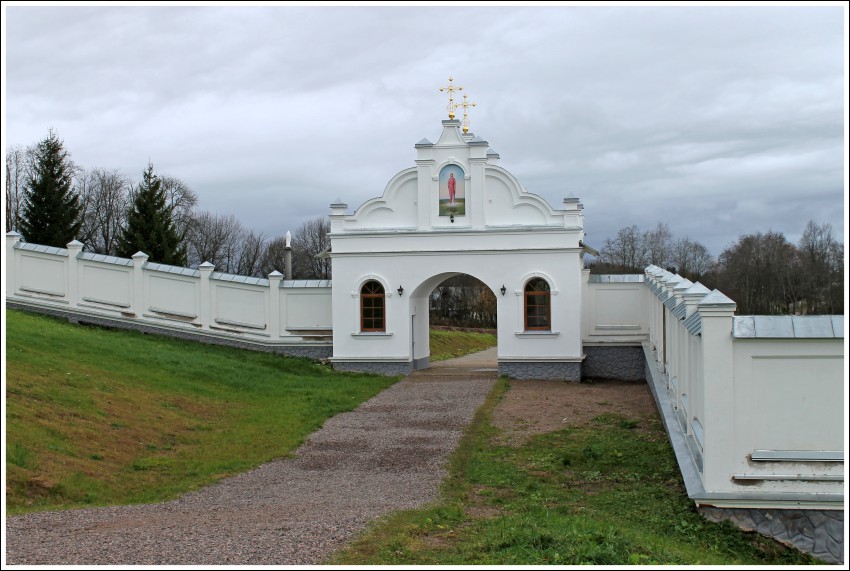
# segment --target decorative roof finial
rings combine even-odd
[[[477,106],[475,102],[469,103],[467,100],[467,95],[463,95],[463,102],[459,105],[463,110],[463,118],[462,122],[463,128],[463,133],[467,133],[469,129],[469,122],[467,112],[468,108]]]
[[[440,87],[440,92],[448,91],[449,97],[449,102],[446,108],[449,113],[449,119],[455,119],[455,113],[454,113],[458,106],[454,101],[453,96],[455,92],[463,90],[463,86],[455,86],[452,84],[453,78],[449,76],[449,83],[448,87]]]

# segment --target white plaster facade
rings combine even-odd
[[[470,134],[462,134],[460,120],[446,120],[437,144],[424,140],[416,145],[416,165],[393,176],[381,197],[369,200],[349,215],[346,204],[331,204],[331,255],[333,267],[334,366],[342,369],[369,370],[375,362],[398,372],[428,366],[428,297],[436,286],[449,277],[462,273],[476,277],[493,291],[497,300],[499,368],[545,363],[565,371],[565,379],[578,380],[582,358],[582,265],[583,211],[577,199],[565,199],[563,210],[554,210],[545,200],[526,191],[514,176],[497,164],[498,155],[488,149],[488,143]],[[529,280],[540,277],[550,285],[551,331],[526,331],[524,325],[524,287]],[[361,332],[360,291],[370,279],[381,283],[386,294],[386,324],[384,332]],[[464,175],[465,213],[454,216],[439,215],[439,175],[444,168],[453,165],[460,168]]]

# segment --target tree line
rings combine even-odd
[[[197,209],[198,195],[183,181],[175,177],[157,174],[152,164],[148,164],[139,180],[135,181],[117,170],[102,168],[85,169],[75,164],[56,133],[52,129],[46,138],[28,147],[14,146],[6,151],[6,232],[19,231],[27,242],[63,247],[75,239],[83,243],[86,251],[128,258],[140,250],[149,255],[149,261],[195,268],[205,261],[212,263],[218,271],[253,276],[266,276],[273,271],[284,271],[285,237],[271,237],[244,227],[233,214],[223,215]],[[323,217],[304,222],[295,230],[292,241],[293,279],[329,279],[331,274],[330,259],[316,256],[330,247],[330,221]]]
[[[653,230],[642,231],[635,225],[620,229],[615,237],[605,241],[598,258],[588,264],[591,273],[642,273],[646,266],[653,264],[723,292],[737,303],[737,313],[741,315],[822,314],[844,314],[844,246],[837,241],[831,223],[819,224],[811,220],[806,224],[798,244],[790,243],[781,232],[772,231],[743,235],[733,244],[726,247],[715,260],[705,246],[687,237],[675,240],[667,225],[659,223]]]
[[[152,262],[195,267],[208,260],[220,272],[262,277],[284,269],[285,237],[273,237],[245,228],[234,215],[221,215],[197,209],[198,196],[186,183],[175,177],[157,174],[150,162],[136,183],[119,171],[101,168],[85,169],[74,164],[62,141],[52,129],[46,138],[26,148],[13,147],[6,152],[6,231],[19,230],[26,242],[62,247],[77,238],[89,252],[126,257],[143,250]],[[798,244],[789,243],[782,233],[773,231],[742,236],[714,259],[705,246],[687,237],[675,240],[667,225],[660,223],[652,230],[642,231],[635,225],[621,228],[614,238],[606,239],[597,259],[588,264],[592,273],[641,273],[650,263],[720,290],[737,302],[739,314],[843,314],[844,305],[844,246],[836,240],[831,224],[809,221]],[[468,283],[463,276],[440,285],[431,297],[437,319],[466,320],[472,326],[487,326],[495,321],[495,300],[483,284]],[[294,233],[291,250],[294,279],[331,279],[330,258],[318,255],[330,249],[330,222],[325,216],[304,222]]]

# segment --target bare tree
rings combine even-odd
[[[262,268],[263,259],[266,249],[266,238],[264,234],[255,232],[250,230],[243,230],[240,240],[240,250],[236,264],[235,273],[239,275],[254,276],[263,277]]]
[[[828,223],[819,225],[810,219],[803,232],[798,247],[801,281],[800,295],[801,299],[801,311],[808,313],[843,313],[843,246],[834,238],[832,225]]]
[[[220,216],[204,211],[194,215],[191,220],[186,240],[189,265],[194,268],[204,262],[209,262],[215,265],[217,270],[223,272],[232,272],[236,270],[239,247],[239,242],[243,229],[241,225],[234,215]]]
[[[23,205],[26,183],[32,162],[33,147],[24,148],[19,145],[8,149],[6,153],[6,162],[5,199],[6,213],[5,224],[6,232],[20,229],[20,223]]]
[[[783,233],[769,231],[765,234],[759,233],[739,237],[737,243],[725,249],[719,256],[716,273],[712,278],[716,279],[718,288],[738,303],[738,314],[787,314],[796,298],[794,281],[798,276],[796,248],[786,240]],[[706,285],[713,285],[706,279]]]
[[[261,271],[263,276],[266,276],[274,271],[285,274],[285,237],[277,237],[268,242],[264,252],[261,264]]]
[[[300,279],[331,279],[331,266],[330,259],[326,257],[318,257],[319,253],[326,252],[330,247],[330,220],[325,217],[319,217],[303,223],[293,234],[292,240],[293,256],[293,277]]]
[[[217,271],[241,275],[260,277],[266,275],[264,262],[266,261],[268,248],[266,236],[244,228],[234,215],[217,215],[204,211],[194,215],[189,223],[187,238],[189,265],[194,268],[206,261],[215,265]]]
[[[675,242],[672,247],[670,252],[669,261],[676,269],[679,274],[693,281],[696,281],[711,268],[713,261],[712,257],[705,246],[695,241],[691,241],[687,236]]]
[[[643,239],[646,255],[646,260],[647,264],[653,264],[662,268],[667,266],[671,256],[673,244],[672,241],[672,234],[666,224],[659,222],[654,230],[644,232]]]
[[[83,213],[83,221],[78,239],[84,243],[90,251],[103,254],[117,255],[118,239],[126,222],[127,211],[130,205],[130,181],[117,170],[95,169],[87,172],[83,170],[77,174],[76,181]]]
[[[169,176],[164,176],[160,178],[161,189],[166,193],[166,201],[171,211],[171,217],[180,240],[184,241],[187,237],[192,219],[194,209],[197,204],[198,200],[197,194],[191,189],[182,180]]]
[[[619,229],[617,236],[614,240],[606,239],[600,254],[601,260],[620,271],[641,273],[647,264],[646,248],[643,237],[636,225]]]

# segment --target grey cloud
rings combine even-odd
[[[150,158],[160,172],[180,177],[200,194],[202,208],[236,214],[244,223],[271,235],[328,211],[327,205],[339,196],[353,207],[380,193],[394,173],[413,165],[415,141],[438,138],[446,100],[437,90],[452,74],[478,106],[471,112],[472,130],[487,139],[526,188],[558,207],[563,196],[580,196],[585,205],[589,243],[598,245],[624,225],[637,224],[645,230],[664,220],[675,234],[703,242],[716,254],[740,233],[776,229],[797,236],[809,218],[831,223],[843,238],[844,120],[843,27],[841,7],[644,7],[638,6],[520,7],[31,7],[7,9],[6,144],[31,144],[55,127],[79,165],[118,168],[136,178]]]

